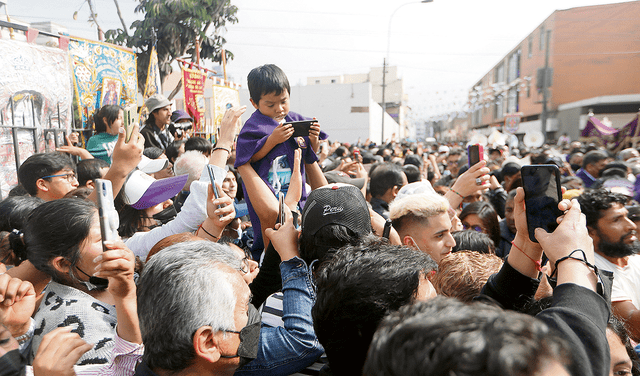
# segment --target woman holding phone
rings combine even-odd
[[[80,358],[78,364],[103,364],[109,361],[116,342],[116,323],[136,306],[135,285],[133,281],[134,267],[134,254],[120,241],[105,243],[107,251],[103,252],[101,231],[97,207],[92,202],[75,199],[60,199],[44,203],[34,210],[24,230],[24,243],[16,246],[13,251],[29,260],[35,268],[51,277],[51,281],[43,291],[43,298],[34,317],[35,330],[32,341],[29,360],[32,361],[44,336],[58,327],[71,326],[74,333],[78,333],[82,339],[95,346]]]
[[[102,159],[111,164],[111,156],[118,137],[119,128],[124,127],[124,111],[122,107],[117,105],[105,105],[93,115],[95,133],[87,142],[86,148],[93,157]]]

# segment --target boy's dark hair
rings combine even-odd
[[[421,173],[419,169],[419,168],[414,165],[410,164],[407,164],[403,166],[403,170],[407,178],[407,182],[408,184],[422,180],[421,179]]]
[[[473,230],[466,230],[462,231],[458,231],[451,234],[456,242],[456,246],[452,247],[452,252],[465,251],[471,251],[488,254],[495,254],[495,245],[493,240],[486,234]]]
[[[447,376],[452,375],[493,375],[508,376],[537,374],[551,362],[557,362],[566,367],[571,363],[571,347],[542,321],[529,316],[511,311],[503,311],[495,307],[479,303],[468,305],[452,298],[437,297],[426,302],[421,302],[404,307],[384,319],[373,339],[363,373],[369,376],[414,375]]]
[[[80,188],[86,185],[88,181],[96,181],[94,180],[102,178],[102,174],[100,170],[105,167],[108,168],[110,167],[109,163],[103,160],[98,158],[82,160],[77,164],[77,178]]]
[[[158,147],[150,146],[152,147],[148,147],[143,150],[143,155],[147,157],[147,158],[154,159],[154,160],[160,157],[164,152],[164,150]]]
[[[402,246],[389,245],[384,241],[379,241],[341,248],[322,264],[316,274],[317,288],[317,299],[312,311],[313,321],[318,339],[325,349],[333,375],[360,375],[365,361],[367,350],[377,326],[385,315],[413,301],[417,293],[421,278],[437,268],[436,264],[427,254]]]
[[[165,154],[171,163],[175,163],[175,160],[178,158],[179,152],[181,145],[185,144],[185,140],[175,140],[168,145],[165,151]]]
[[[124,111],[122,107],[118,105],[105,105],[99,110],[94,114],[93,118],[94,122],[95,134],[103,133],[107,131],[108,125],[112,124],[118,118],[120,111]],[[104,122],[104,118],[106,118],[106,123]]]
[[[401,167],[396,164],[387,162],[377,166],[374,171],[370,173],[370,189],[372,197],[382,197],[387,191],[387,190],[396,186],[403,186],[403,178],[404,173]]]
[[[287,90],[288,93],[291,94],[290,84],[284,72],[280,68],[273,64],[266,64],[253,69],[249,73],[247,78],[250,97],[257,106],[260,100],[263,95],[273,93],[276,95],[280,95],[283,90]]]
[[[29,157],[23,162],[18,171],[18,178],[21,185],[30,195],[35,196],[38,191],[36,183],[42,177],[51,175],[57,172],[67,168],[71,169],[75,171],[75,165],[67,153],[56,152],[40,153],[34,154]]]
[[[210,156],[212,151],[213,146],[211,142],[205,138],[199,137],[190,137],[185,143],[185,152],[193,150],[200,152],[206,156]]]
[[[596,229],[598,220],[603,216],[604,212],[610,208],[616,203],[620,204],[624,206],[628,201],[628,197],[622,194],[611,192],[605,189],[587,189],[584,193],[577,197],[581,211],[586,217],[586,225]]]

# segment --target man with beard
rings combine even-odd
[[[619,317],[624,320],[632,338],[636,341],[640,341],[640,310],[636,307],[640,307],[640,255],[636,254],[640,251],[640,243],[636,236],[636,225],[627,216],[627,210],[624,205],[628,200],[627,196],[602,189],[589,190],[577,198],[586,217],[588,230],[594,244],[595,256],[595,264],[598,268],[614,272],[614,279],[611,300],[614,313]]]

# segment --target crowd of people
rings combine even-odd
[[[231,107],[223,116],[215,144],[190,132],[193,119],[160,94],[145,100],[150,117],[127,138],[121,106],[105,105],[93,115],[94,134],[82,148],[73,134],[56,152],[33,154],[18,168],[19,183],[0,206],[0,375],[443,375],[640,375],[640,363],[635,346],[640,340],[640,248],[635,229],[640,218],[640,155],[634,147],[614,153],[604,147],[567,141],[532,149],[488,144],[481,161],[470,166],[465,144],[388,141],[377,145],[368,141],[351,144],[330,138],[318,120],[310,125],[307,135],[295,136],[292,122],[311,119],[289,110],[290,85],[284,72],[273,64],[252,69],[247,82],[254,111],[243,125],[240,119],[247,107]],[[537,228],[534,240],[529,236],[521,169],[522,165],[555,164],[563,175],[558,227],[552,232]],[[96,188],[101,179],[110,181],[118,217],[118,240],[103,242]]]

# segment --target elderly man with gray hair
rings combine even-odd
[[[146,265],[138,283],[138,313],[145,352],[135,375],[163,375],[181,372],[205,375],[233,374],[242,361],[241,349],[247,345],[245,341],[257,342],[260,326],[260,317],[250,304],[250,291],[240,274],[241,262],[226,246],[207,241],[196,241],[175,244],[156,254]],[[254,338],[243,338],[240,333],[248,335]]]
[[[138,288],[138,313],[145,350],[142,362],[135,375],[232,375],[240,367],[239,374],[256,375],[288,375],[309,366],[323,351],[313,329],[311,310],[315,296],[310,269],[299,257],[297,242],[298,233],[289,214],[286,223],[276,231],[271,229],[266,232],[282,260],[280,267],[282,279],[284,328],[261,327],[261,316],[250,302],[251,291],[242,278],[243,262],[228,246],[206,241],[182,242],[166,248],[154,255],[146,265],[140,278]],[[293,355],[285,357],[280,349],[291,349]]]

